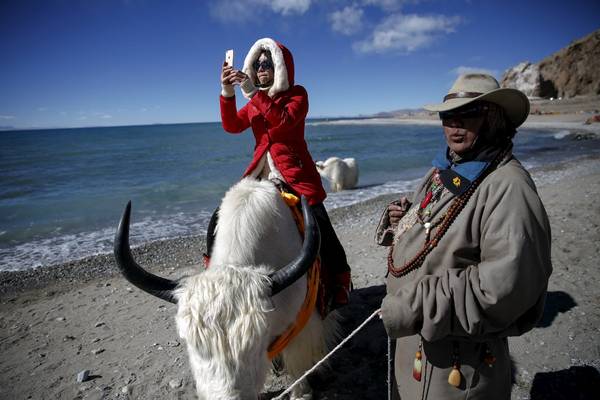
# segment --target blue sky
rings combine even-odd
[[[269,36],[285,44],[295,54],[296,82],[308,88],[310,102],[309,117],[363,115],[403,108],[415,108],[441,99],[460,71],[485,70],[500,78],[506,69],[526,60],[536,62],[600,27],[600,1],[387,0],[211,0],[207,1],[175,0],[1,0],[0,8],[0,126],[23,128],[94,126],[218,121],[219,73],[225,50],[232,47],[236,53],[236,66],[240,68],[247,51],[256,39]]]

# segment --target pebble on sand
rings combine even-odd
[[[77,382],[79,383],[86,382],[88,379],[89,381],[90,370],[83,370],[77,374]]]
[[[181,387],[183,383],[182,379],[173,379],[169,381],[169,386],[174,389]]]

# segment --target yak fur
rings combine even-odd
[[[294,321],[306,294],[306,276],[302,277],[286,289],[271,298],[268,275],[293,260],[301,250],[302,242],[291,212],[272,183],[246,178],[230,189],[222,201],[210,265],[205,271],[184,279],[176,292],[178,307],[176,322],[179,335],[186,343],[198,397],[203,400],[257,400],[272,362],[267,357],[268,345]],[[292,378],[297,378],[318,361],[337,338],[338,323],[334,312],[324,322],[316,310],[306,326],[281,354],[285,369]],[[311,388],[305,382],[292,392],[291,399],[311,399]]]
[[[330,182],[332,191],[336,192],[349,189],[356,187],[358,180],[358,166],[354,158],[346,158],[342,159],[337,157],[331,157],[324,161],[317,161],[315,164],[318,171],[321,176]]]

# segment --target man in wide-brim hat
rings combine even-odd
[[[427,110],[439,112],[447,144],[433,160],[433,166],[417,189],[411,201],[403,198],[389,205],[382,217],[376,232],[376,240],[380,245],[389,246],[387,292],[382,304],[381,316],[388,335],[396,341],[394,395],[406,399],[511,399],[511,368],[507,337],[523,334],[534,327],[542,314],[549,276],[552,270],[550,255],[550,227],[546,213],[530,175],[512,154],[512,138],[529,113],[529,101],[519,90],[501,88],[493,77],[483,74],[468,74],[459,76],[441,104],[425,106]]]

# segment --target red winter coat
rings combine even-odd
[[[284,46],[270,39],[261,39],[255,43],[246,57],[244,71],[252,77],[252,64],[259,56],[263,49],[270,50],[275,68],[274,84],[267,93],[259,90],[246,105],[237,111],[235,97],[220,97],[221,118],[224,130],[230,133],[240,133],[251,126],[256,142],[252,161],[243,175],[248,176],[268,150],[277,168],[287,183],[297,192],[307,197],[311,205],[322,203],[326,196],[321,180],[304,138],[305,119],[308,111],[308,94],[302,86],[294,85],[294,68],[292,55]]]

